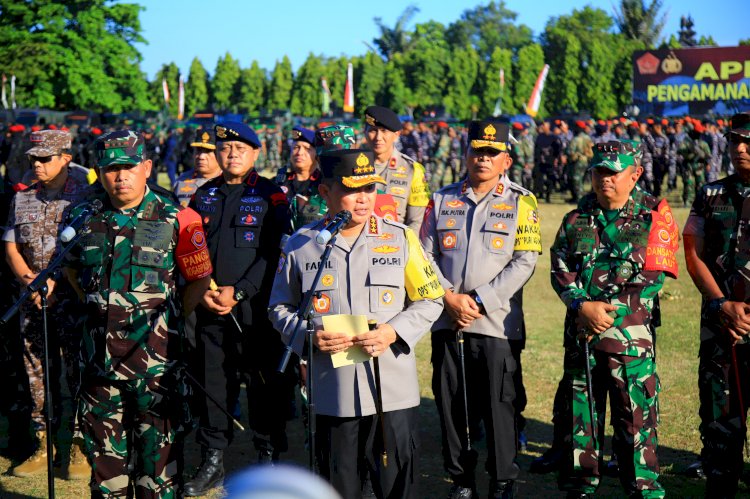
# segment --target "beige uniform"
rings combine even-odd
[[[415,233],[419,233],[425,209],[429,202],[430,193],[428,184],[425,178],[425,170],[423,165],[394,149],[392,156],[386,164],[376,164],[376,172],[386,180],[385,193],[392,195],[397,204],[396,209],[399,220],[412,229]]]

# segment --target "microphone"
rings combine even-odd
[[[60,233],[60,240],[64,243],[68,243],[76,236],[77,232],[92,216],[96,214],[102,209],[103,205],[101,201],[97,199],[95,199],[85,207],[81,211],[76,218]]]
[[[328,224],[325,228],[316,235],[316,242],[321,245],[327,244],[338,231],[351,220],[352,215],[350,211],[347,210],[343,210],[336,215]]]

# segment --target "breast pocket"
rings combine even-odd
[[[463,244],[458,235],[465,229],[466,217],[459,217],[441,216],[437,221],[436,227],[441,251],[446,252],[462,249]]]
[[[513,250],[515,234],[505,234],[498,232],[487,232],[483,232],[483,246],[490,254],[510,254]]]
[[[404,269],[400,267],[389,269],[384,268],[370,269],[369,276],[370,312],[386,312],[390,311],[397,312],[403,309],[405,298],[404,275]]]
[[[319,315],[336,314],[340,313],[341,306],[340,301],[339,276],[338,271],[334,269],[325,269],[322,274],[315,288],[316,294],[313,298],[313,309],[315,313]],[[311,289],[317,272],[315,271],[311,271],[302,273],[302,287],[303,293]]]
[[[142,247],[138,248],[134,248],[131,260],[131,284],[130,289],[135,292],[156,293],[165,293],[168,287],[170,278],[169,275],[170,260],[166,251],[149,247]]]
[[[239,227],[235,229],[235,247],[240,248],[257,248],[259,245],[260,229],[256,227]]]

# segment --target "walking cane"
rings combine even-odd
[[[585,370],[589,410],[590,414],[592,429],[592,439],[596,445],[598,426],[598,424],[595,419],[594,400],[593,398],[594,394],[592,384],[592,379],[590,357],[590,352],[588,339],[585,330],[580,332],[579,339],[583,344],[583,348],[585,357]]]
[[[374,356],[373,360],[376,394],[376,409],[380,422],[380,426],[383,448],[381,459],[384,467],[387,467],[388,458],[387,454],[386,437],[382,399],[382,388],[380,376],[379,358]],[[371,331],[377,328],[377,321],[373,320],[368,320],[368,329]]]
[[[456,330],[458,351],[461,369],[461,374],[463,395],[463,399],[465,419],[466,448],[465,451],[467,456],[471,449],[468,402],[466,376],[464,350],[464,335],[462,329]]]

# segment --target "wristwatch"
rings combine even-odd
[[[485,308],[483,302],[480,297],[476,292],[474,289],[467,294],[477,303],[481,314],[484,315],[486,314]]]
[[[246,291],[242,289],[235,289],[235,293],[234,293],[233,297],[235,301],[240,302],[247,298],[248,295]]]
[[[724,297],[715,298],[708,301],[707,308],[710,313],[717,314],[721,311],[721,308],[724,303],[728,301],[728,299]]]

